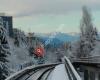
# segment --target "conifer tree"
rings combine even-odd
[[[10,54],[9,50],[8,52],[9,49],[7,39],[6,31],[3,26],[3,21],[1,17],[0,20],[0,80],[4,80],[9,74],[9,70],[7,66],[7,62],[8,62],[7,58],[8,54]]]

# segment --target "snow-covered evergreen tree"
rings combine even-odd
[[[27,47],[27,39],[25,33],[22,31],[20,30],[15,28],[13,31],[14,32],[14,39],[15,39],[14,44],[19,47],[19,46],[22,46],[24,44],[24,46],[26,46]],[[26,45],[25,45],[26,44]]]
[[[79,47],[78,49],[80,49],[80,51],[78,50],[80,52],[78,53],[80,57],[87,57],[91,55],[90,53],[94,48],[96,44],[95,43],[96,39],[97,41],[97,32],[96,28],[93,27],[92,18],[91,20],[91,15],[86,7],[83,7],[83,14],[80,28],[81,28],[80,42]]]
[[[8,52],[9,49],[6,35],[6,31],[3,27],[3,21],[1,17],[0,19],[0,80],[4,80],[9,74],[9,71],[7,65],[8,60],[7,59],[8,54],[10,54],[9,50]]]
[[[14,35],[14,43],[18,48],[20,43],[19,38],[19,34],[18,29],[13,29]]]

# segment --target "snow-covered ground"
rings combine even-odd
[[[55,51],[54,52],[50,51],[47,51],[45,55],[45,63],[53,63],[57,62],[57,55]]]
[[[69,80],[68,75],[66,71],[65,66],[64,64],[61,64],[55,67],[55,68],[50,75],[47,80]]]
[[[11,71],[14,72],[19,71],[22,67],[22,65],[30,62],[34,61],[34,57],[29,56],[29,54],[28,50],[26,46],[27,45],[23,43],[19,45],[22,45],[18,47],[14,45],[14,40],[10,38],[8,39],[9,41],[8,40],[10,48],[10,53],[11,53],[8,57],[9,62],[8,65],[9,66]]]
[[[98,41],[97,40],[96,45],[93,51],[91,52],[92,56],[100,56],[100,41]]]
[[[79,46],[79,42],[77,41],[72,43],[71,44],[71,50],[67,50],[69,51],[66,53],[71,54],[69,55],[75,57],[77,54],[77,50]],[[95,43],[95,47],[94,45],[92,52],[91,50],[91,53],[89,53],[91,58],[91,56],[100,56],[100,41],[96,41]]]

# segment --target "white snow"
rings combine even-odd
[[[36,65],[25,68],[24,69],[17,72],[13,74],[6,79],[4,80],[9,80],[21,73],[25,72],[26,70],[31,69],[35,67],[35,66]]]
[[[17,47],[14,45],[14,40],[12,38],[8,38],[9,45],[10,47],[10,51],[11,55],[8,56],[8,60],[9,60],[8,66],[9,66],[12,72],[16,72],[20,70],[22,65],[27,63],[30,62],[35,61],[34,58],[35,57],[30,57],[29,54],[28,49],[24,46],[27,44],[23,45],[25,44],[21,45],[23,46]]]
[[[73,66],[70,61],[67,57],[63,57],[67,60],[67,62],[72,70],[72,71],[77,79],[77,80],[81,80],[80,76],[79,75]]]
[[[65,65],[63,64],[61,64],[55,67],[55,68],[50,75],[47,80],[69,80],[68,76],[66,72]]]
[[[97,41],[96,44],[96,46],[95,46],[93,51],[91,53],[92,56],[100,56],[100,41]]]

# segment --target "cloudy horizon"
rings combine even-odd
[[[1,0],[0,7],[0,12],[3,12],[8,14],[14,17],[13,21],[14,23],[14,27],[17,28],[24,30],[25,32],[29,32],[29,31],[33,32],[37,32],[44,33],[53,32],[57,30],[57,28],[62,27],[63,24],[63,29],[61,29],[61,32],[67,32],[65,33],[74,32],[79,32],[79,28],[80,22],[82,16],[81,11],[82,6],[87,6],[91,11],[94,26],[96,26],[99,32],[100,30],[100,25],[99,21],[100,21],[99,17],[100,11],[100,1],[98,0]]]

